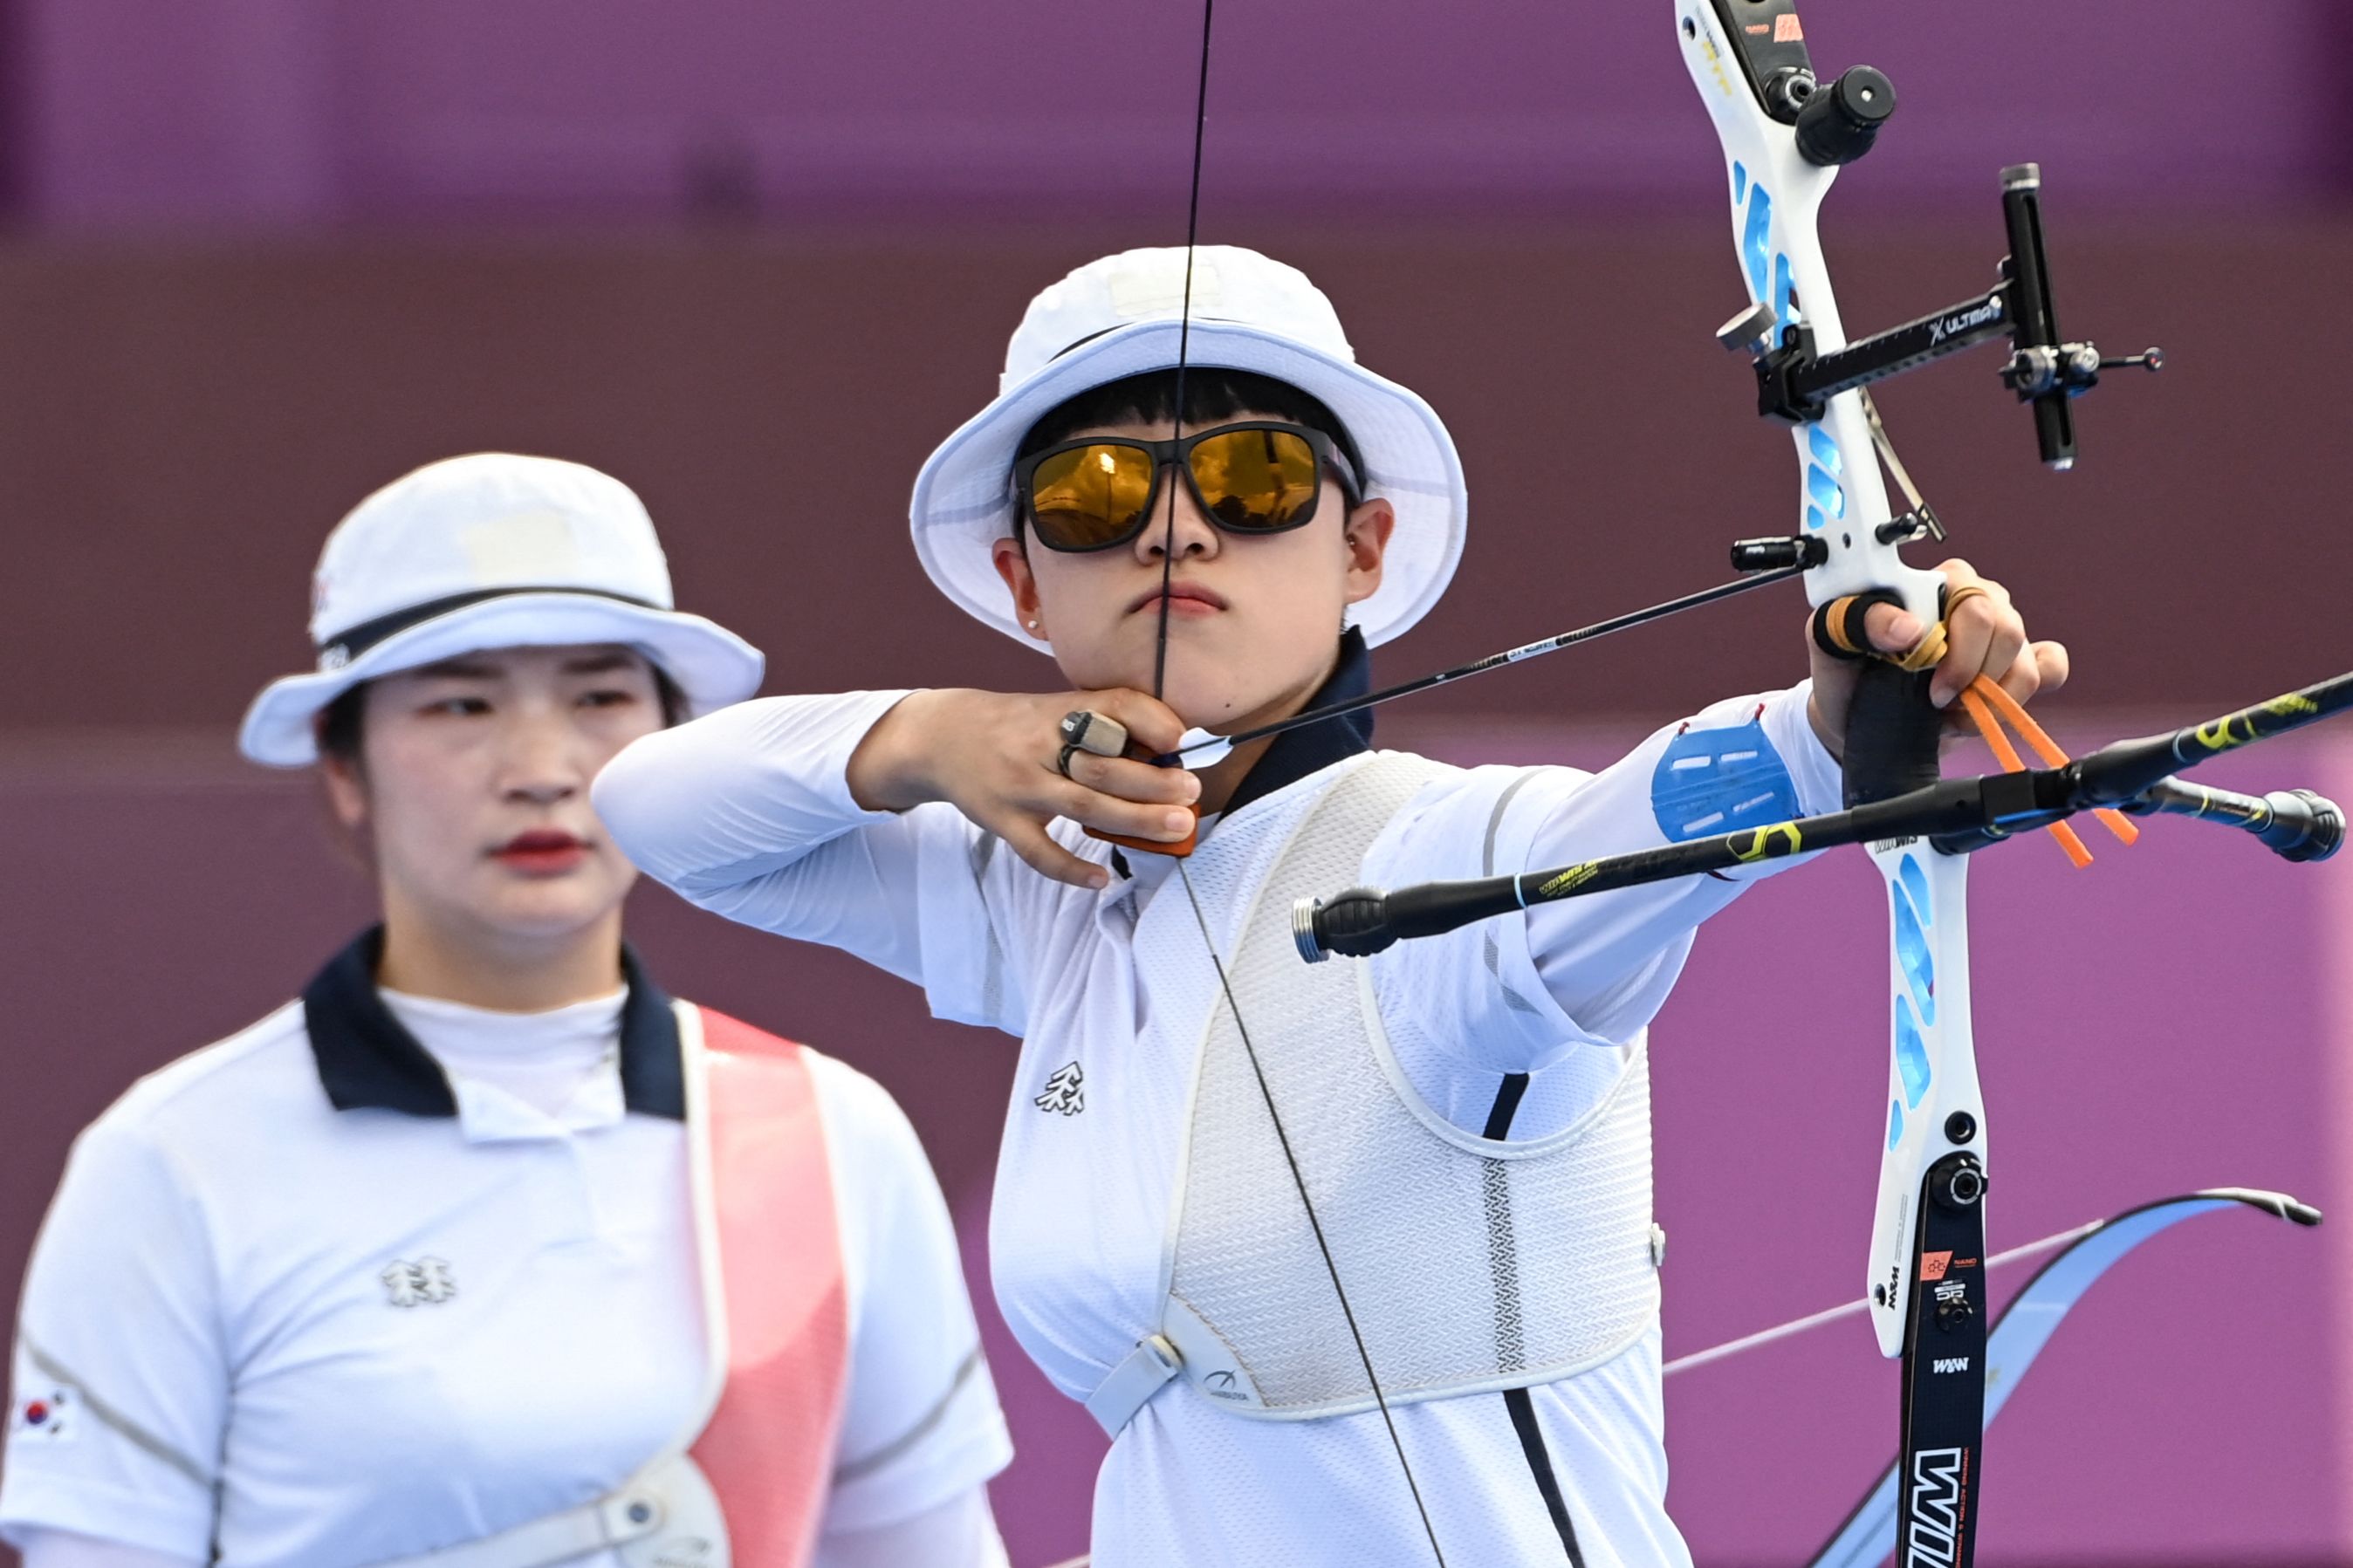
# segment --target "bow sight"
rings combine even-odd
[[[1754,354],[1761,414],[1795,426],[1820,421],[1831,398],[2006,335],[2013,346],[2000,380],[2033,408],[2042,461],[2056,469],[2071,468],[2076,449],[2070,401],[2096,385],[2103,371],[2131,366],[2161,370],[2165,356],[2154,346],[2132,356],[2103,357],[2094,342],[2060,340],[2042,232],[2039,164],[2022,163],[2002,171],[2002,203],[2010,248],[1994,289],[1829,353],[1818,353],[1812,330],[1801,318],[1783,321],[1772,304],[1760,302],[1727,323],[1716,335],[1727,349]],[[1711,0],[1725,36],[1766,111],[1794,130],[1797,150],[1808,163],[1823,167],[1849,163],[1869,152],[1898,101],[1889,79],[1873,67],[1855,65],[1824,87],[1814,75],[1792,0]],[[1942,536],[1931,514],[1916,520],[1920,530]]]

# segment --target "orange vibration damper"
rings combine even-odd
[[[1980,673],[1960,695],[1965,709],[2002,767],[2008,772],[2024,772],[2025,764],[2000,725],[2005,721],[2017,731],[2048,767],[2063,766],[2071,760],[2012,696],[1988,677]],[[2049,823],[2047,830],[2077,868],[2090,867],[2094,857],[2068,822]],[[2103,807],[2095,809],[2096,817],[2125,845],[2134,844],[2140,834],[2137,825],[2116,810]]]

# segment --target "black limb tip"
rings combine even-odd
[[[2342,847],[2345,836],[2345,814],[2338,805],[2311,791],[2298,790],[2268,794],[2263,799],[2274,814],[2271,825],[2256,833],[2259,839],[2284,859],[2300,863],[2329,858]]]
[[[1896,94],[1887,76],[1873,68],[1859,64],[1806,99],[1795,122],[1795,139],[1801,156],[1817,166],[1840,165],[1858,160],[1871,150],[1878,132],[1896,107]]]
[[[1294,942],[1302,959],[1317,963],[1335,953],[1356,957],[1368,956],[1392,946],[1398,937],[1388,921],[1387,895],[1380,889],[1355,887],[1324,900],[1301,899],[1293,904],[1292,923]]]

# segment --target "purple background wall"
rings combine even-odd
[[[656,7],[628,0],[231,0],[160,6],[148,0],[17,0],[27,47],[27,195],[42,220],[114,226],[178,221],[295,223],[764,210],[786,220],[854,213],[916,226],[1038,200],[1060,217],[1181,211],[1200,14],[1191,5],[868,0],[850,6],[707,0]],[[1564,4],[1557,0],[1256,0],[1225,8],[1212,79],[1212,211],[1561,216],[1587,211],[1592,198],[1683,209],[1715,177],[1690,141],[1702,121],[1669,37],[1666,3]],[[1980,195],[2021,146],[2123,206],[2233,210],[2340,196],[2349,174],[2344,91],[2353,27],[2334,0],[2219,6],[2198,0],[2002,0],[1931,14],[1859,0],[1813,0],[1805,16],[1824,63],[1872,60],[1896,80],[1905,118],[1873,169],[1879,184],[1912,201]],[[1090,178],[1071,180],[1071,149],[1087,148]]]
[[[1022,300],[1103,249],[1179,239],[1196,25],[1187,6],[879,1],[856,6],[470,0],[7,0],[0,5],[0,1310],[71,1135],[133,1076],[275,1005],[365,915],[365,885],[332,853],[306,784],[243,769],[227,737],[253,687],[299,661],[307,566],[337,512],[414,462],[493,445],[581,457],[636,483],[664,525],[685,599],[768,647],[778,690],[956,679],[1034,686],[1046,667],[941,614],[903,542],[903,488],[928,446],[986,397]],[[1827,226],[1850,321],[1886,323],[1980,287],[2000,249],[1991,174],[2022,156],[2043,161],[2061,310],[2115,350],[2163,342],[2176,367],[2086,405],[2082,471],[2043,476],[1987,362],[1941,369],[1884,396],[1896,437],[1969,555],[2008,581],[2079,663],[2054,721],[2086,742],[2251,698],[2353,662],[2342,605],[2353,552],[2338,524],[2353,384],[2342,290],[2353,261],[2353,10],[2333,1],[1989,4],[1957,12],[1809,0],[1818,58],[1884,66],[1905,102],[1880,153],[1847,175]],[[1219,11],[1204,232],[1297,260],[1333,293],[1366,362],[1425,391],[1458,430],[1479,502],[1472,546],[1450,603],[1383,663],[1398,677],[1716,579],[1725,540],[1789,526],[1788,456],[1706,333],[1736,302],[1711,138],[1667,39],[1664,4],[1233,2]],[[1998,1247],[2168,1191],[2219,1183],[2277,1185],[2345,1210],[2353,1100],[2353,869],[2290,869],[2223,836],[2166,822],[2081,875],[2035,844],[1983,861],[1976,908]],[[2100,1287],[2005,1415],[1991,1448],[1988,1563],[2353,1563],[2353,1245],[2230,1215],[2168,1236]],[[1883,919],[1867,868],[1843,860],[1771,886],[1716,923],[1656,1031],[1671,1353],[1853,1296],[1883,1079]],[[1797,1562],[1857,1496],[1892,1445],[1893,1376],[1852,1322],[1670,1384],[1674,1505],[1709,1567]],[[879,1074],[911,1108],[976,1249],[1011,1052],[845,961],[723,926],[647,892],[638,935],[681,990],[819,1042]],[[1396,713],[1385,736],[1461,759],[1603,761],[1648,722],[1795,673],[1794,596],[1609,644]],[[1023,1452],[997,1500],[1020,1568],[1080,1551],[1098,1436],[992,1327],[994,1358]],[[2215,771],[2221,782],[2353,790],[2353,749],[2314,742]]]

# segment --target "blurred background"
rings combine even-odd
[[[365,880],[334,851],[311,782],[240,764],[233,724],[263,680],[308,663],[306,581],[326,529],[364,493],[423,460],[484,447],[557,454],[607,468],[646,496],[670,547],[682,601],[766,647],[773,690],[1053,680],[1050,667],[950,611],[925,584],[904,537],[905,490],[923,455],[993,393],[1005,338],[1037,289],[1106,249],[1183,240],[1200,16],[1191,4],[764,0],[0,0],[0,1310],[75,1132],[134,1077],[276,1006],[368,915]],[[1850,329],[1883,327],[1988,287],[2002,250],[1998,169],[2039,159],[2060,318],[2114,353],[2162,343],[2167,374],[2122,378],[2079,409],[2079,470],[2047,474],[1989,353],[1902,381],[1880,399],[1900,448],[1967,554],[2074,650],[2075,679],[2046,716],[2079,745],[2237,706],[2353,664],[2345,518],[2353,229],[2353,10],[2336,0],[1995,0],[1962,8],[1809,0],[1816,64],[1886,69],[1903,105],[1873,157],[1843,174],[1823,226]],[[1711,334],[1740,304],[1716,142],[1677,57],[1667,4],[1227,0],[1212,59],[1200,233],[1298,263],[1333,296],[1365,363],[1429,395],[1459,436],[1475,498],[1472,544],[1449,602],[1380,661],[1393,680],[1719,580],[1728,541],[1795,526],[1788,446]],[[1976,961],[1997,1249],[2166,1194],[2223,1183],[2284,1188],[2341,1212],[2353,1193],[2353,861],[2291,868],[2236,838],[2169,819],[2083,874],[2039,842],[1981,861]],[[1987,1563],[2353,1563],[2353,1253],[2344,1237],[2227,1215],[2189,1225],[2127,1261],[2080,1308],[1991,1434],[1981,1539]],[[1852,855],[1769,884],[1717,922],[1654,1032],[1671,1355],[1859,1296],[1885,1079],[1884,921],[1869,868]],[[909,1107],[954,1200],[1021,1456],[996,1492],[1018,1568],[1082,1552],[1099,1436],[1037,1378],[992,1317],[981,1238],[1011,1043],[927,1019],[919,997],[845,961],[727,926],[642,891],[635,933],[672,987],[861,1064]],[[1669,1382],[1672,1503],[1704,1565],[1800,1563],[1893,1453],[1896,1381],[1855,1321]],[[1605,762],[1656,722],[1803,673],[1799,595],[1756,597],[1389,710],[1383,739],[1460,760]],[[2326,738],[2269,747],[2214,780],[2353,795],[2353,745]]]

